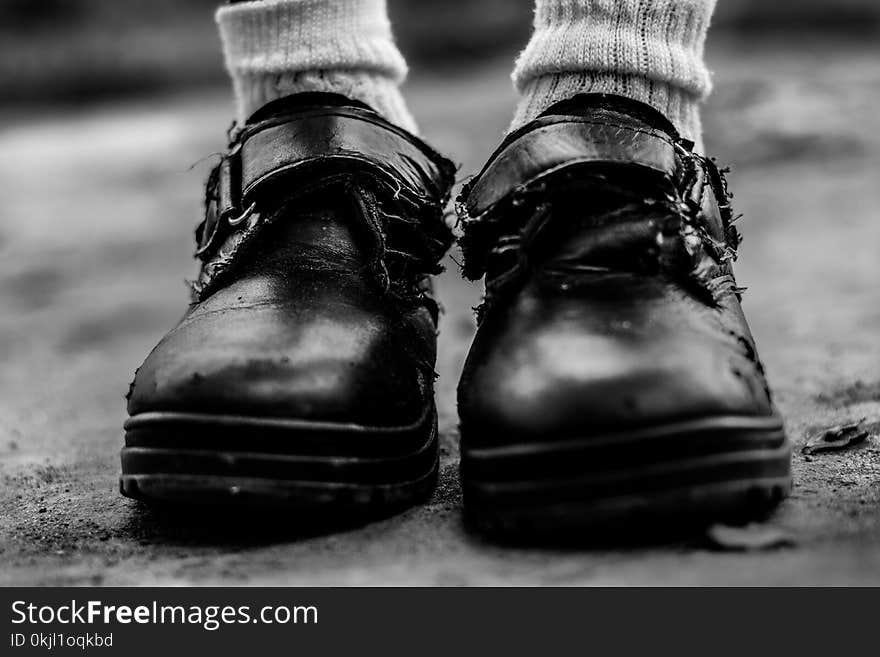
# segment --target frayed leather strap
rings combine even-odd
[[[486,276],[486,302],[519,283],[526,274],[535,270],[532,253],[536,237],[556,220],[551,198],[562,189],[584,189],[583,214],[599,213],[588,232],[564,256],[542,263],[543,271],[564,272],[563,278],[613,271],[665,272],[693,282],[714,299],[718,280],[725,276],[733,283],[731,266],[739,240],[722,171],[712,161],[692,152],[690,143],[651,127],[641,120],[598,107],[585,116],[553,114],[533,122],[511,136],[492,157],[481,173],[464,188],[457,204],[462,228],[463,275],[473,280]],[[611,194],[617,201],[613,221],[590,203],[590,193]],[[567,206],[568,217],[579,211]]]
[[[439,262],[454,238],[442,216],[454,180],[455,166],[416,137],[390,123],[368,108],[330,102],[285,111],[264,107],[266,118],[246,125],[209,177],[205,200],[205,218],[196,230],[197,257],[203,262],[197,279],[191,284],[194,301],[202,300],[223,278],[276,216],[271,210],[333,181],[352,193],[376,239],[375,272],[384,288],[402,297],[418,295],[425,277],[440,270]],[[274,102],[278,103],[300,100],[292,97]]]
[[[355,107],[331,107],[301,111],[285,116],[275,117],[246,127],[212,174],[206,204],[205,220],[197,234],[198,249],[196,255],[203,258],[210,253],[218,241],[256,209],[262,192],[283,178],[294,190],[298,181],[316,172],[327,172],[335,175],[361,172],[373,177],[396,195],[402,195],[414,203],[439,204],[445,201],[454,177],[454,166],[436,153],[420,140],[368,110]]]
[[[607,118],[570,116],[566,117],[552,116],[539,119],[528,126],[526,130],[511,136],[493,156],[483,170],[463,191],[464,209],[468,218],[475,220],[490,212],[501,202],[517,191],[535,185],[543,179],[573,167],[595,165],[638,165],[671,177],[677,169],[676,144],[664,132],[622,125],[614,121],[614,115],[610,113]]]

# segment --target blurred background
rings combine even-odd
[[[25,104],[55,101],[82,103],[97,98],[224,83],[222,63],[211,13],[218,0],[1,0],[0,5],[0,104]],[[532,0],[389,0],[399,42],[416,68],[450,66],[496,54],[514,52],[528,38]],[[720,0],[716,14],[715,29],[747,35],[776,31],[835,30],[851,35],[876,36],[880,22],[880,3],[870,0]]]
[[[464,533],[459,516],[455,386],[474,328],[472,312],[481,287],[462,281],[451,258],[437,285],[442,306],[437,394],[442,432],[441,484],[432,502],[399,517],[334,537],[254,536],[167,525],[116,493],[125,393],[135,367],[182,313],[189,298],[183,280],[194,276],[193,230],[200,218],[204,182],[234,112],[212,16],[215,0],[0,0],[0,564],[0,584],[546,584],[741,584],[880,583],[880,308],[880,1],[870,0],[720,0],[706,51],[716,88],[704,111],[707,150],[733,168],[732,185],[745,239],[737,267],[738,283],[747,287],[744,304],[795,447],[795,493],[774,521],[798,538],[793,550],[751,555],[717,555],[682,545],[582,552],[497,549]],[[462,176],[477,169],[503,136],[516,101],[509,80],[512,58],[529,35],[531,0],[389,0],[399,42],[412,67],[405,94],[427,140],[460,164]],[[872,437],[854,450],[810,459],[796,449],[816,430],[865,418]]]

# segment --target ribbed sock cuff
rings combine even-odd
[[[699,143],[701,139],[699,104],[711,91],[711,76],[703,60],[704,42],[716,0],[537,0],[533,36],[518,59],[512,77],[521,98],[512,126],[512,130],[533,119],[554,103],[580,93],[599,92],[618,94],[649,104],[667,116],[685,137]]]
[[[238,119],[241,123],[254,111],[269,101],[299,92],[316,91],[339,93],[368,104],[389,120],[414,133],[417,128],[398,89],[407,72],[406,63],[394,42],[385,0],[261,0],[257,2],[244,2],[220,7],[216,13],[227,68],[232,78],[238,106]]]

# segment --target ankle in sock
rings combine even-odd
[[[624,96],[650,105],[665,115],[686,139],[694,140],[697,151],[702,151],[699,105],[711,91],[710,74],[703,60],[704,42],[716,0],[536,0],[533,37],[518,58],[512,77],[521,98],[511,128],[515,129],[532,120],[554,103],[581,93],[599,92]]]
[[[367,104],[392,122],[412,132],[416,132],[416,126],[398,89],[407,72],[406,62],[394,43],[385,0],[257,0],[231,4],[219,8],[216,15],[222,41],[226,65],[232,79],[238,110],[238,122],[243,123],[250,114],[269,101],[300,92],[326,92],[340,94]]]

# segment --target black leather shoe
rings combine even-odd
[[[201,274],[193,286],[193,302],[181,322],[162,339],[137,372],[130,391],[122,461],[121,493],[149,501],[270,504],[296,507],[378,511],[415,502],[432,491],[437,471],[437,434],[433,390],[438,307],[430,296],[429,279],[453,238],[442,216],[454,175],[453,166],[412,135],[391,124],[366,107],[332,94],[302,94],[268,104],[250,119],[210,177],[206,197],[206,218],[196,231]]]
[[[482,529],[502,531],[555,530],[645,519],[684,522],[743,519],[765,514],[790,490],[790,448],[771,397],[740,302],[731,266],[738,242],[723,175],[711,161],[696,155],[664,117],[645,104],[593,93],[561,103],[507,138],[477,178],[466,186],[458,203],[464,231],[465,276],[475,279],[485,276],[486,299],[478,314],[479,327],[459,385],[463,490],[467,517]]]

